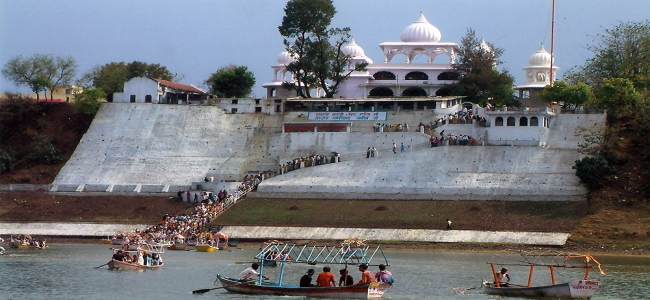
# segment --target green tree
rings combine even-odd
[[[101,106],[102,100],[106,98],[106,94],[100,89],[94,88],[86,89],[80,94],[76,96],[74,104],[76,110],[81,113],[89,115],[95,115]]]
[[[61,57],[45,56],[42,61],[43,69],[43,77],[45,78],[46,86],[50,94],[50,99],[54,98],[53,97],[54,90],[58,88],[70,85],[75,78],[77,65],[75,61],[72,57]]]
[[[624,78],[611,78],[603,81],[596,91],[597,96],[592,103],[593,106],[607,110],[609,115],[614,118],[619,117],[624,113],[633,111],[638,108],[641,100],[641,95],[635,88],[633,83],[631,80]]]
[[[574,81],[583,81],[593,86],[600,85],[603,80],[610,78],[625,78],[630,80],[636,88],[642,91],[648,91],[650,87],[650,19],[639,22],[626,22],[609,29],[597,36],[597,42],[589,47],[593,53],[593,57],[589,58],[583,66],[569,72],[566,77]]]
[[[563,81],[557,81],[551,86],[546,86],[539,97],[547,103],[556,102],[561,102],[563,108],[567,109],[574,110],[583,105],[592,102],[594,98],[593,92],[590,86],[581,82],[574,84],[570,84]]]
[[[44,75],[44,67],[43,62],[46,61],[46,56],[37,54],[36,55],[26,58],[19,56],[8,61],[5,65],[2,71],[3,75],[8,79],[14,82],[16,85],[29,87],[36,96],[38,101],[40,97],[39,93],[47,88],[47,79]]]
[[[461,76],[458,82],[450,85],[444,88],[449,90],[451,95],[464,96],[472,102],[484,104],[488,102],[498,105],[510,105],[514,104],[513,93],[513,77],[506,71],[499,71],[496,67],[501,63],[500,58],[503,53],[502,49],[496,47],[492,44],[482,42],[473,29],[469,28],[466,34],[461,40],[457,57],[457,62],[453,66],[455,70],[459,72]]]
[[[254,74],[245,66],[228,66],[220,68],[207,79],[206,83],[210,88],[211,93],[220,97],[245,97],[249,95],[255,82]]]
[[[286,50],[294,57],[294,61],[287,66],[287,70],[293,74],[296,82],[294,86],[301,97],[311,98],[310,88],[321,87],[329,99],[335,95],[341,82],[347,79],[354,70],[364,70],[367,64],[357,64],[352,70],[348,69],[350,58],[341,51],[343,45],[350,41],[350,28],[330,27],[333,17],[337,12],[331,0],[289,0],[284,9],[285,14],[279,31],[283,37]]]
[[[146,77],[167,80],[173,80],[177,75],[169,71],[168,68],[159,64],[150,64],[137,61],[128,63],[122,62],[111,62],[95,68],[81,78],[80,83],[88,88],[89,86],[101,89],[105,92],[108,101],[112,101],[113,93],[121,91],[125,82],[134,77]]]

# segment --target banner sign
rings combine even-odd
[[[313,121],[387,121],[387,112],[308,112],[308,120]]]

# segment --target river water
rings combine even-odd
[[[249,263],[256,252],[256,248],[234,249],[213,254],[207,253],[168,251],[165,255],[166,265],[163,270],[152,272],[112,272],[105,269],[93,269],[106,262],[111,254],[107,245],[67,244],[55,244],[45,251],[9,249],[10,255],[0,256],[0,299],[216,299],[273,299],[273,297],[255,297],[230,294],[223,290],[215,290],[202,295],[191,295],[192,290],[211,287],[217,273],[235,276]],[[520,256],[514,255],[432,250],[400,250],[386,249],[396,283],[385,297],[391,299],[498,299],[498,297],[481,294],[480,289],[462,290],[479,286],[482,280],[491,277],[487,261],[508,262],[514,263],[520,261]],[[601,278],[604,288],[595,299],[650,299],[650,260],[621,259],[612,261],[604,266],[609,275]],[[288,268],[287,281],[296,283],[309,266],[293,265]],[[513,282],[525,284],[527,280],[527,269],[509,268]],[[548,272],[540,269],[536,274],[537,283],[549,283]],[[579,272],[568,272],[561,270],[559,276],[561,280],[580,276]],[[277,277],[277,268],[267,268],[272,279]],[[353,269],[352,274],[356,281],[360,275]],[[333,266],[334,273],[338,275],[338,266]],[[314,266],[319,273],[321,266]]]

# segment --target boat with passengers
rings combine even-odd
[[[336,245],[300,245],[289,243],[274,242],[265,245],[255,258],[260,268],[258,280],[250,281],[227,277],[220,274],[216,276],[223,288],[232,293],[255,295],[292,296],[311,297],[368,299],[373,298],[381,298],[391,286],[390,284],[373,282],[369,284],[335,287],[319,287],[315,286],[303,287],[285,282],[285,270],[287,264],[326,265],[335,265],[356,266],[370,266],[389,265],[381,246],[372,247],[361,242],[345,241]],[[277,281],[266,281],[264,274],[265,261],[270,259],[270,252],[274,254],[273,260],[278,263],[279,273]]]
[[[493,278],[493,282],[484,281],[483,286],[487,294],[503,296],[518,297],[574,299],[589,299],[601,289],[601,285],[600,281],[590,278],[590,272],[596,268],[601,275],[606,275],[602,269],[601,265],[594,257],[589,255],[565,254],[554,254],[552,255],[545,255],[525,256],[523,263],[489,263]],[[522,285],[511,283],[507,267],[529,267],[527,283]],[[575,278],[567,282],[558,282],[557,269],[584,269],[582,278]],[[534,286],[534,275],[537,268],[544,268],[548,269],[550,276],[550,284]],[[502,267],[501,271],[497,271],[498,267]]]
[[[110,271],[137,271],[141,272],[146,271],[152,271],[161,269],[164,265],[163,255],[164,253],[164,246],[157,244],[147,244],[146,247],[142,247],[135,250],[112,249],[113,254],[110,261],[100,267],[106,265]]]

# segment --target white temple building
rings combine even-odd
[[[418,18],[402,31],[399,42],[385,42],[378,44],[384,54],[383,63],[374,63],[365,53],[362,47],[353,39],[342,48],[343,52],[351,57],[350,70],[356,64],[364,62],[368,64],[365,71],[352,73],[348,79],[341,83],[336,98],[363,99],[370,97],[394,97],[399,96],[414,97],[437,96],[440,88],[457,80],[459,75],[452,68],[458,48],[457,43],[447,42],[441,42],[442,36],[440,30],[430,23],[422,13]],[[267,97],[296,96],[290,91],[282,83],[293,83],[291,75],[286,72],[286,64],[290,63],[292,59],[288,53],[282,52],[279,57],[276,65],[272,66],[274,73],[274,81],[263,85],[267,90]],[[437,63],[436,59],[440,56],[446,56],[446,63]],[[426,62],[417,64],[416,58],[424,55]]]
[[[523,100],[536,99],[540,92],[548,85],[550,85],[551,73],[551,69],[553,70],[553,78],[557,78],[557,72],[558,68],[555,64],[551,67],[551,54],[546,51],[542,45],[535,53],[530,56],[528,66],[524,67],[526,82],[520,85],[516,86],[519,98]]]

